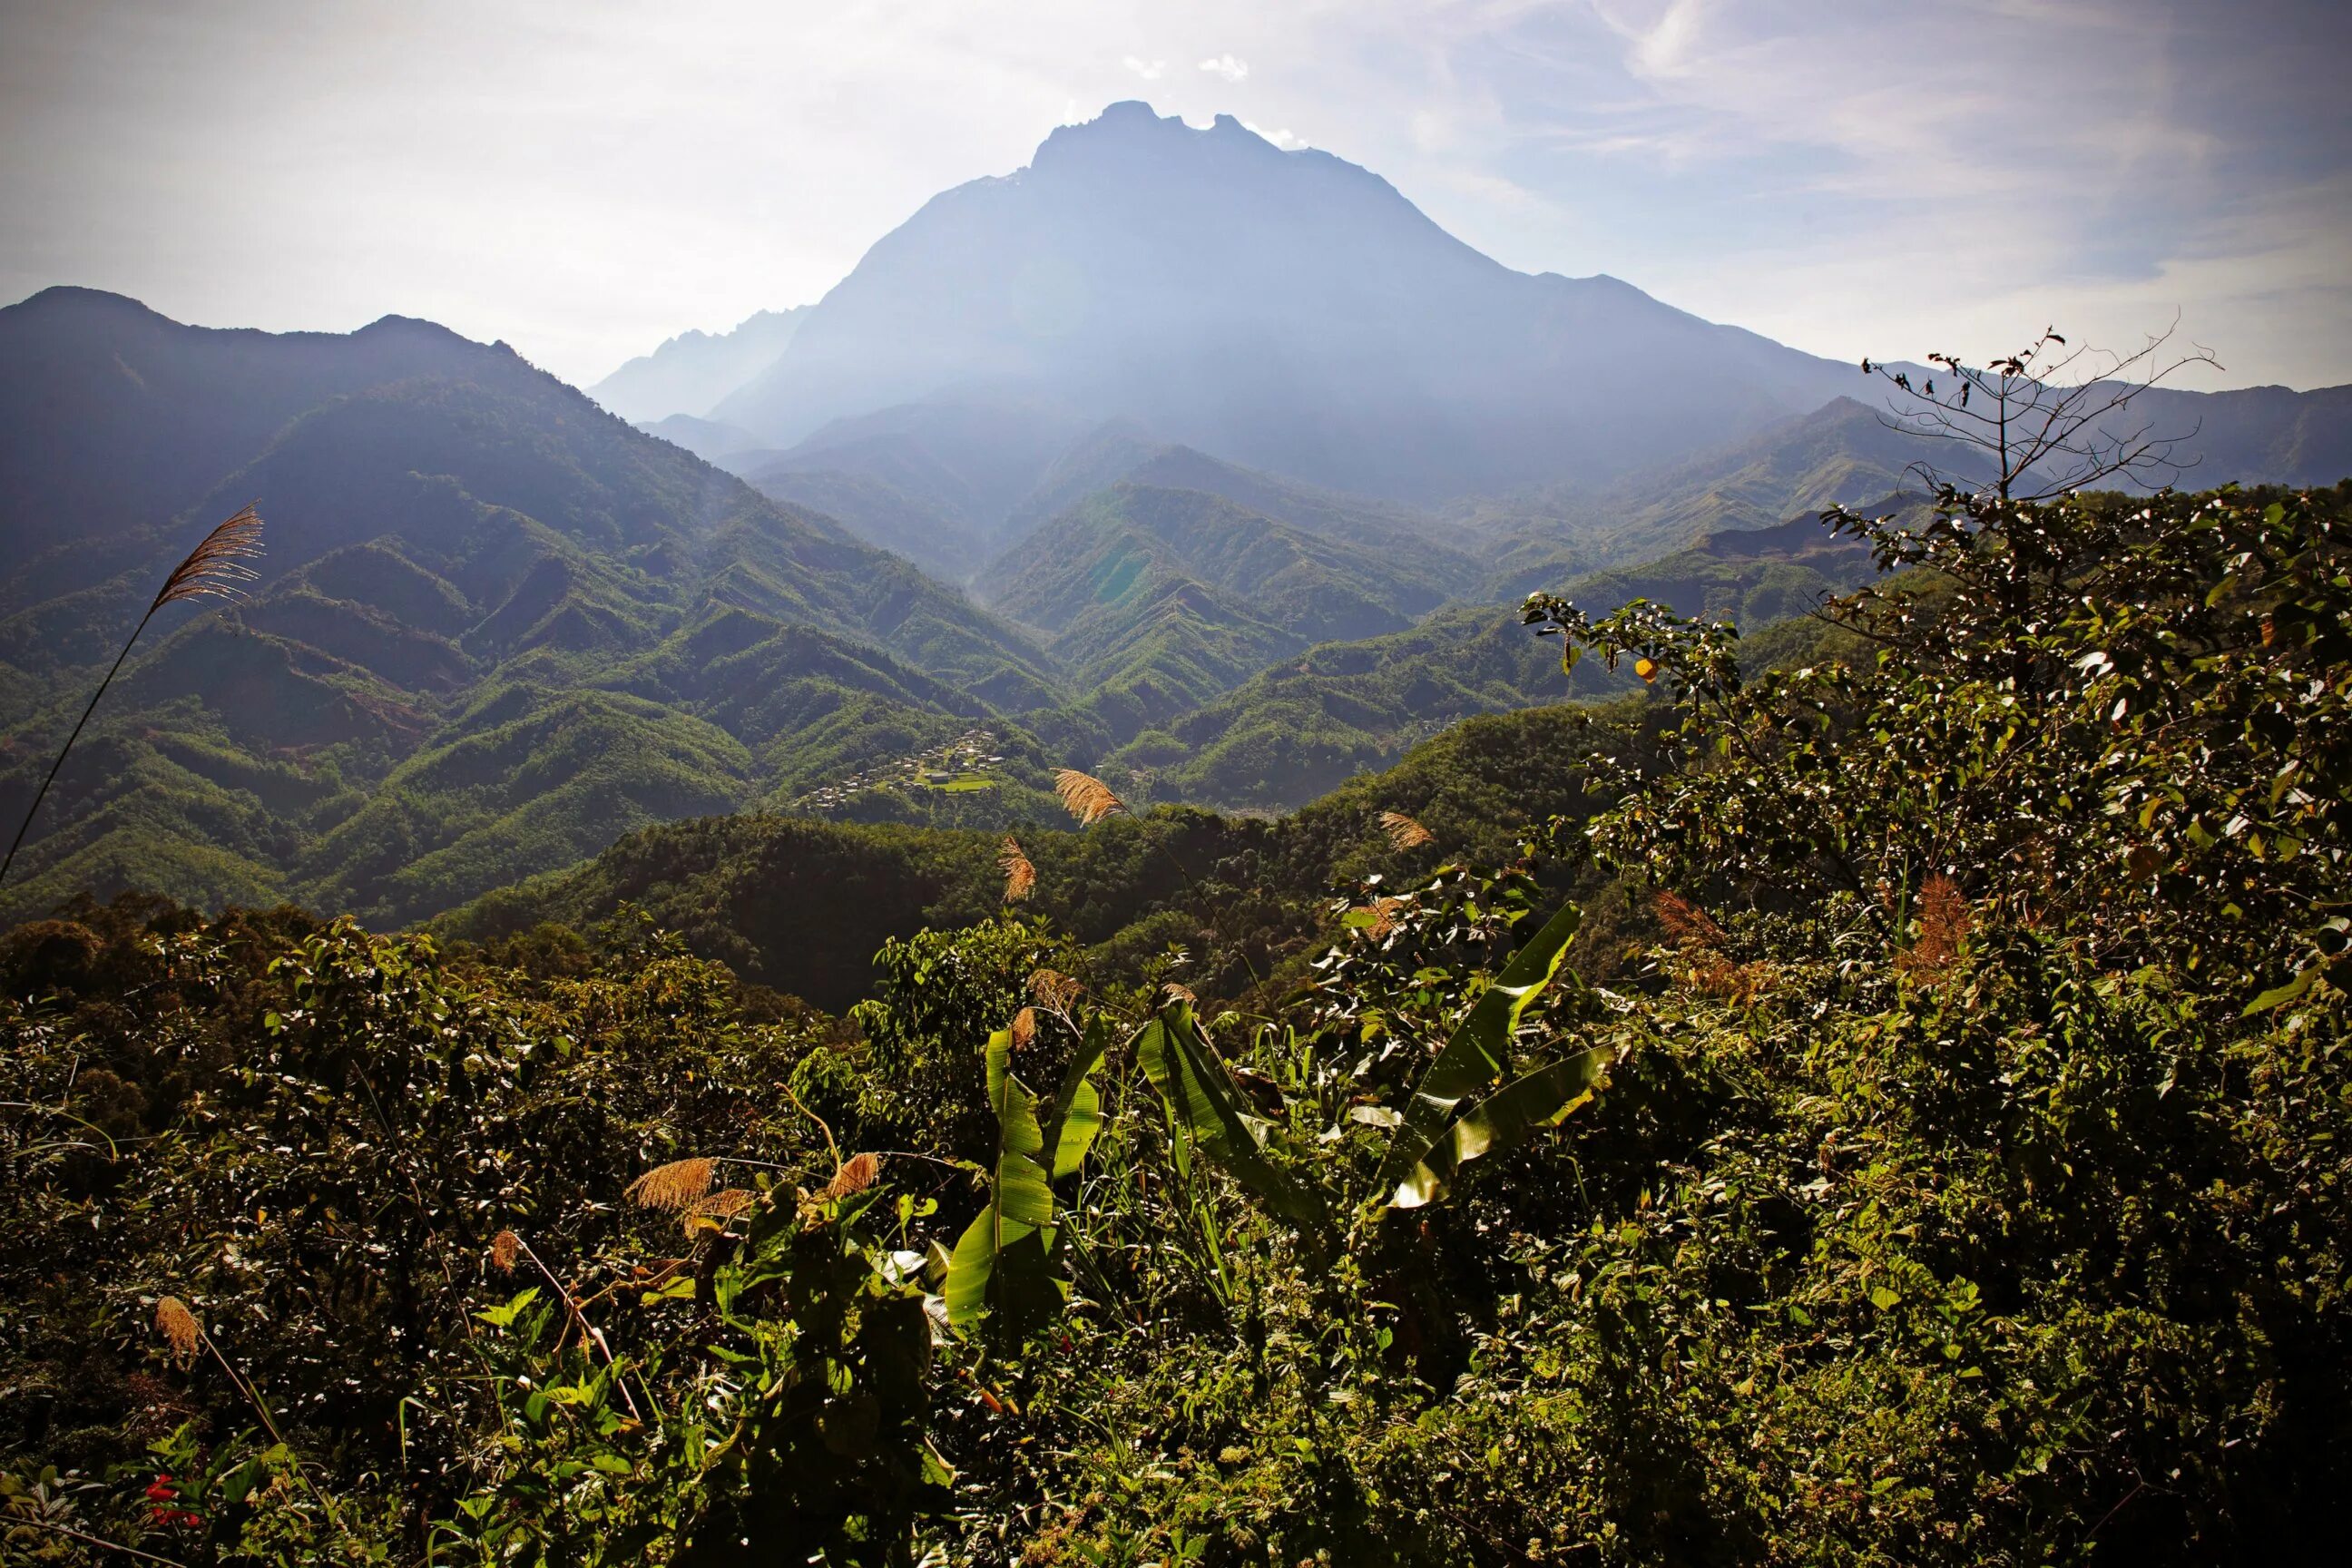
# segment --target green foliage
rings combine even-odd
[[[705,1561],[771,1553],[824,1563],[2210,1563],[2324,1557],[2352,1473],[2352,1050],[2342,977],[2352,621],[2340,492],[2007,505],[1954,496],[1911,525],[1839,516],[1895,576],[1835,605],[1815,664],[1760,669],[1728,627],[1643,601],[1599,616],[1549,598],[1528,606],[1589,668],[1641,660],[1651,699],[1496,721],[1280,826],[1170,809],[1030,841],[1037,899],[1008,917],[981,835],[700,826],[634,840],[636,869],[709,889],[750,844],[895,858],[971,914],[881,943],[871,994],[835,1025],[625,921],[574,941],[532,924],[451,953],[285,912],[204,920],[162,905],[86,906],[0,943],[8,1032],[0,1329],[0,1468],[12,1547],[49,1521],[185,1561]],[[1368,809],[1384,804],[1467,838],[1521,749],[1529,793],[1559,811],[1498,869],[1386,841]],[[184,1362],[148,1326],[166,1293],[195,1309],[204,1352]],[[1263,984],[1246,978],[1301,908],[1317,922]],[[158,1441],[191,1502],[150,1511]],[[1171,915],[1217,924],[1181,962],[1161,944]],[[849,894],[770,937],[815,944]]]
[[[583,978],[539,983],[506,972],[449,968],[425,942],[381,940],[286,913],[205,924],[166,907],[125,904],[16,931],[6,947],[12,995],[56,998],[9,1004],[7,1221],[26,1245],[7,1250],[0,1292],[14,1387],[0,1452],[39,1450],[100,1489],[97,1519],[118,1530],[141,1513],[106,1477],[140,1465],[149,1435],[184,1426],[173,1450],[144,1470],[171,1474],[197,1539],[226,1561],[342,1560],[333,1532],[379,1529],[388,1547],[480,1486],[510,1497],[491,1436],[515,1410],[514,1385],[486,1375],[475,1315],[515,1290],[485,1262],[502,1230],[574,1279],[635,1249],[623,1192],[640,1165],[710,1149],[788,1168],[806,1155],[807,1125],[769,1087],[826,1039],[822,1024],[747,1025],[727,974],[658,943]],[[338,1502],[312,1550],[269,1544],[311,1494],[293,1484],[265,1486],[277,1438],[245,1435],[258,1418]],[[608,1400],[623,1400],[610,1359],[667,1340],[634,1308],[596,1321],[572,1314],[569,1351],[595,1328]],[[208,1352],[179,1364],[148,1325],[162,1295],[188,1301]],[[690,1367],[661,1352],[656,1373],[707,1382],[727,1359]],[[257,1480],[241,1500],[191,1479],[234,1472]],[[550,1387],[563,1358],[552,1345],[522,1374]],[[658,1403],[686,1386],[648,1373]],[[787,1194],[782,1235],[803,1235]]]
[[[1549,708],[1475,719],[1424,743],[1388,773],[1361,777],[1302,812],[1271,821],[1163,809],[1072,834],[1057,805],[1054,831],[1017,830],[1040,871],[1030,909],[1095,952],[1093,969],[1128,980],[1167,962],[1171,942],[1190,954],[1184,979],[1213,994],[1232,994],[1258,975],[1299,970],[1318,948],[1331,890],[1431,863],[1436,851],[1398,854],[1376,826],[1380,810],[1399,810],[1423,821],[1446,847],[1489,859],[1509,854],[1527,818],[1585,809],[1577,761],[1589,746],[1616,743],[1609,710]],[[545,923],[593,931],[633,906],[748,979],[841,1010],[866,995],[873,954],[887,940],[982,921],[1001,903],[1000,833],[836,825],[764,814],[678,823],[629,836],[579,869],[500,890],[433,925],[444,938],[496,942]],[[980,1014],[993,1027],[1009,1013]]]
[[[930,1334],[920,1282],[895,1262],[878,1266],[857,1225],[880,1200],[879,1190],[799,1201],[769,1187],[751,1199],[746,1216],[704,1222],[716,1235],[691,1267],[675,1260],[649,1278],[642,1268],[606,1289],[632,1292],[647,1321],[648,1344],[633,1354],[595,1354],[586,1346],[581,1310],[540,1300],[535,1287],[480,1311],[479,1355],[503,1394],[499,1455],[432,1531],[439,1561],[686,1564],[741,1562],[747,1553],[844,1564],[899,1564],[911,1520],[943,1504],[951,1475],[926,1441]]]
[[[1292,1176],[1265,1150],[1274,1130],[1265,1118],[1246,1112],[1231,1073],[1199,1031],[1190,1005],[1179,1001],[1166,1007],[1138,1033],[1133,1047],[1136,1058],[1160,1098],[1170,1125],[1171,1148],[1180,1179],[1192,1180],[1190,1152],[1195,1146],[1279,1216],[1310,1234],[1327,1227],[1330,1218],[1321,1195]]]
[[[1375,1182],[1387,1202],[1397,1208],[1420,1207],[1443,1194],[1449,1174],[1469,1159],[1523,1140],[1536,1126],[1548,1125],[1568,1110],[1595,1079],[1596,1068],[1538,1069],[1496,1090],[1509,1068],[1511,1041],[1528,1007],[1556,978],[1582,914],[1572,903],[1555,913],[1479,995],[1417,1083]],[[1465,1113],[1463,1103],[1484,1089],[1493,1093]],[[1579,1060],[1591,1064],[1598,1059],[1589,1051]]]

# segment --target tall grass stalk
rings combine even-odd
[[[0,858],[0,883],[4,881],[40,806],[92,713],[152,616],[168,604],[202,597],[236,598],[258,574],[242,563],[260,555],[262,521],[250,504],[215,528],[173,572],[131,633],[58,753],[26,814],[5,858]]]

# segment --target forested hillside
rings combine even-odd
[[[1023,637],[824,518],[772,502],[674,447],[641,434],[509,355],[425,329],[376,328],[347,339],[280,339],[176,327],[122,301],[67,295],[0,312],[0,337],[77,335],[55,373],[127,388],[131,404],[80,438],[183,425],[201,431],[214,394],[188,379],[233,366],[278,402],[273,423],[233,426],[200,454],[185,443],[152,462],[170,481],[131,471],[90,507],[99,518],[171,507],[179,523],[147,522],[46,554],[12,590],[16,609],[0,626],[11,712],[6,800],[19,810],[147,594],[204,527],[253,500],[268,521],[267,574],[247,602],[202,615],[170,608],[126,669],[5,895],[10,910],[36,911],[79,889],[145,888],[208,902],[299,898],[393,922],[428,914],[520,876],[578,860],[635,826],[791,796],[867,760],[942,742],[994,712],[1048,705],[1059,693],[1057,667]],[[68,447],[47,451],[44,469],[116,471]],[[397,346],[423,339],[441,359],[380,351],[387,332]]]
[[[1424,868],[1443,853],[1507,859],[1528,821],[1580,808],[1584,792],[1572,764],[1597,733],[1640,722],[1638,700],[1632,709],[1551,706],[1470,720],[1417,748],[1393,769],[1361,776],[1298,811],[1277,818],[1225,816],[1185,806],[1113,816],[1085,834],[1070,832],[1067,818],[1018,837],[1038,879],[1024,906],[1087,947],[1107,974],[1161,960],[1170,943],[1193,952],[1194,980],[1216,994],[1232,994],[1294,963],[1323,924],[1329,896],[1366,877]],[[1002,903],[1003,836],[993,831],[835,824],[775,814],[707,818],[643,830],[580,867],[494,892],[433,923],[435,935],[521,955],[565,933],[629,931],[639,919],[678,934],[698,956],[723,960],[742,978],[840,1011],[863,995],[871,955],[886,941],[976,923]],[[1421,821],[1444,849],[1401,854],[1377,821],[1384,809]]]
[[[1386,766],[1416,742],[1470,715],[1507,711],[1565,696],[1602,697],[1633,686],[1630,676],[1591,667],[1564,671],[1553,651],[1523,637],[1514,610],[1458,605],[1433,615],[1412,628],[1356,642],[1324,645],[1276,664],[1234,689],[1132,737],[1104,759],[1103,770],[1146,797],[1260,807],[1292,807],[1363,771]],[[1722,533],[1658,561],[1569,582],[1561,591],[1580,605],[1612,607],[1640,597],[1684,613],[1732,617],[1743,626],[1767,629],[1803,617],[1832,594],[1857,585],[1874,574],[1868,552],[1827,536],[1815,518],[1800,518],[1780,529]],[[1895,496],[1874,510],[1893,518],[1916,513],[1917,505]],[[1804,644],[1817,629],[1807,625],[1783,634]]]
[[[259,578],[242,603],[161,608],[39,813],[0,909],[34,915],[77,891],[155,890],[206,907],[289,899],[392,924],[427,918],[523,877],[572,864],[646,824],[763,806],[854,819],[1015,826],[1046,817],[1052,765],[1104,767],[1139,798],[1256,807],[1298,805],[1467,715],[1555,702],[1576,688],[1508,631],[1496,576],[1528,576],[1524,541],[1250,470],[1111,425],[1026,450],[1001,419],[936,417],[823,442],[751,487],[611,416],[505,350],[393,319],[347,337],[216,331],[177,325],[115,296],[57,289],[0,312],[0,350],[58,390],[25,403],[4,524],[26,563],[0,595],[0,808],[26,803],[146,596],[204,529],[251,501],[266,521]],[[1575,591],[1683,602],[1685,584],[1732,584],[1751,623],[1798,613],[1819,593],[1859,579],[1810,525],[1702,548],[1749,564],[1678,556]],[[1555,565],[1609,552],[1612,523],[1593,517],[1552,542]],[[1754,510],[1798,487],[1748,486],[1733,502],[1674,516],[1780,521]],[[946,753],[972,735],[993,763],[961,776]],[[929,577],[857,535],[904,544],[939,574]],[[939,579],[961,561],[990,611]],[[923,456],[953,431],[954,470]],[[1676,538],[1680,522],[1637,521],[1643,537]],[[793,492],[850,521],[773,498]]]
[[[381,935],[291,909],[209,916],[148,897],[83,902],[0,938],[0,1540],[42,1561],[705,1563],[2258,1563],[2324,1559],[2352,1482],[2352,1081],[2345,997],[2352,743],[2352,490],[2017,501],[1947,492],[1909,516],[1832,515],[1872,580],[1760,650],[1726,624],[1640,599],[1609,613],[1537,595],[1517,634],[1553,671],[1615,670],[1623,698],[1478,719],[1279,822],[1130,806],[1099,778],[1062,774],[1063,828],[1017,836],[734,816],[644,829],[583,866],[478,901],[430,937]]]

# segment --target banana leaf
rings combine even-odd
[[[1510,1040],[1527,1007],[1552,983],[1580,921],[1580,910],[1573,903],[1564,905],[1510,961],[1469,1011],[1422,1079],[1384,1156],[1375,1191],[1398,1195],[1408,1174],[1424,1163],[1459,1114],[1465,1100],[1500,1082],[1508,1067]]]
[[[1046,1172],[1039,1158],[1046,1148],[1034,1098],[1010,1071],[1010,1033],[1001,1031],[991,1037],[985,1056],[989,1098],[999,1125],[999,1153],[989,1204],[964,1232],[951,1256],[943,1292],[950,1324],[962,1330],[993,1310],[1005,1320],[1005,1331],[1013,1336],[1059,1305],[1060,1289],[1049,1268],[1055,1206]]]
[[[1473,1160],[1515,1147],[1541,1129],[1556,1125],[1589,1099],[1604,1070],[1602,1054],[1596,1048],[1535,1069],[1511,1081],[1451,1123],[1391,1189],[1390,1207],[1413,1208],[1443,1198],[1457,1168]]]
[[[1110,1025],[1099,1013],[1090,1022],[1066,1076],[1051,1118],[1044,1129],[1044,1146],[1050,1180],[1058,1181],[1077,1172],[1103,1122],[1102,1100],[1091,1077],[1105,1058],[1110,1037]]]
[[[1261,1146],[1271,1124],[1242,1110],[1243,1096],[1223,1061],[1200,1034],[1190,1004],[1177,1002],[1163,1009],[1136,1037],[1137,1055],[1165,1106],[1175,1134],[1180,1168],[1189,1172],[1188,1145],[1194,1144],[1264,1203],[1269,1211],[1303,1230],[1320,1234],[1328,1225],[1328,1209],[1321,1194],[1294,1179],[1266,1157]]]

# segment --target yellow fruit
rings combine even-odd
[[[1637,658],[1633,666],[1633,671],[1638,678],[1646,682],[1652,680],[1654,677],[1657,668],[1654,661],[1646,658]]]

